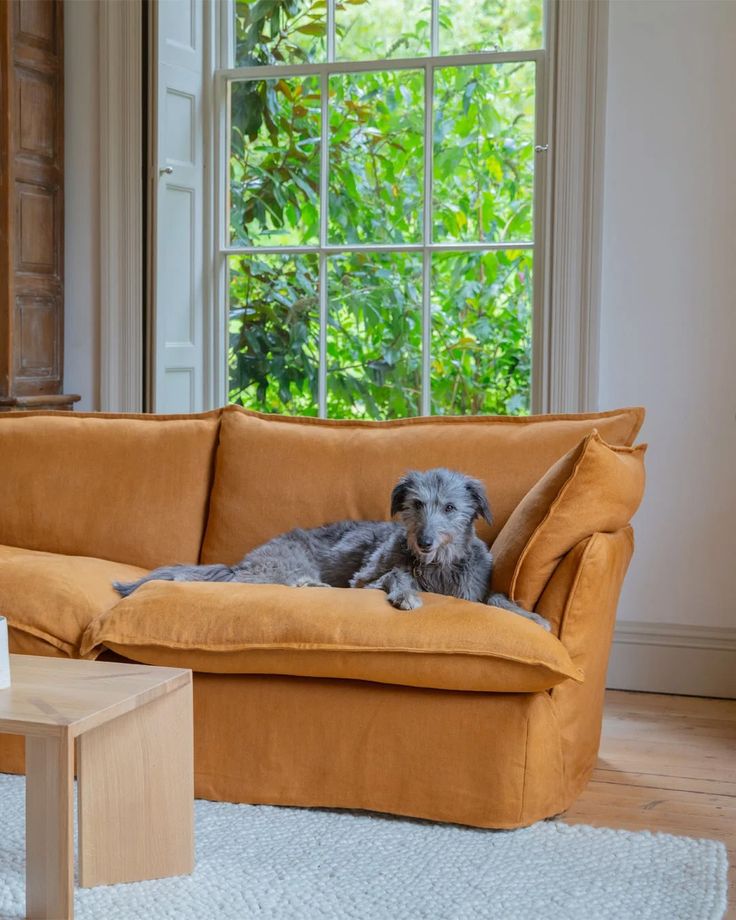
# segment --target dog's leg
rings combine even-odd
[[[211,565],[176,565],[161,567],[152,571],[137,581],[130,583],[113,582],[113,588],[123,597],[127,597],[143,584],[153,580],[174,581],[180,582],[185,581],[203,581],[220,582],[233,580],[233,572],[231,567],[219,564]]]
[[[551,624],[546,619],[535,613],[526,610],[516,604],[505,595],[500,593],[495,593],[490,596],[487,601],[487,605],[498,607],[509,611],[529,619],[537,624],[547,631],[551,631]]]
[[[411,574],[405,569],[393,568],[373,581],[361,586],[368,588],[377,588],[384,591],[387,595],[387,599],[391,605],[400,610],[414,610],[423,605],[418,593],[418,586]]]

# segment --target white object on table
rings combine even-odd
[[[7,621],[5,617],[0,616],[0,690],[9,687],[11,683],[9,657],[8,636]]]

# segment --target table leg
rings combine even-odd
[[[61,729],[58,734],[50,736],[26,736],[26,911],[28,919],[51,918],[55,920],[70,920],[73,916],[73,741],[67,729]]]
[[[82,887],[158,878],[189,873],[193,868],[193,778],[192,689],[191,683],[79,736],[77,743],[79,859],[79,882]]]

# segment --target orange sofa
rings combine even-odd
[[[116,656],[139,662],[193,668],[196,794],[207,799],[274,804],[360,808],[486,827],[512,828],[564,811],[582,789],[593,769],[598,747],[606,667],[619,590],[634,547],[630,522],[644,487],[643,447],[631,447],[644,418],[642,409],[562,416],[416,419],[379,423],[269,417],[232,407],[194,416],[135,416],[23,413],[0,416],[0,611],[9,621],[11,652],[72,657]],[[345,518],[386,519],[392,485],[405,470],[441,465],[459,469],[486,482],[495,522],[477,526],[496,556],[493,590],[502,590],[551,621],[552,632],[501,609],[429,594],[419,612],[396,612],[379,591],[151,582],[121,601],[110,582],[132,580],[154,567],[177,562],[235,562],[248,550],[284,530]],[[0,771],[23,772],[22,738],[0,734]]]

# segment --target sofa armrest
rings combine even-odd
[[[613,533],[596,533],[577,544],[563,559],[545,589],[536,608],[537,612],[551,622],[552,630],[566,647],[574,663],[584,670],[586,677],[583,685],[567,681],[550,691],[559,722],[565,768],[570,781],[578,790],[582,789],[595,765],[600,737],[607,667],[620,591],[634,548],[633,529],[627,526]]]
[[[634,547],[633,528],[629,525],[613,533],[596,533],[580,541],[565,555],[543,592],[535,608],[536,612],[548,619],[552,626],[552,632],[560,638],[573,656],[586,656],[586,648],[591,637],[599,644],[602,627],[602,605],[613,605],[614,612],[625,574],[632,556]]]

